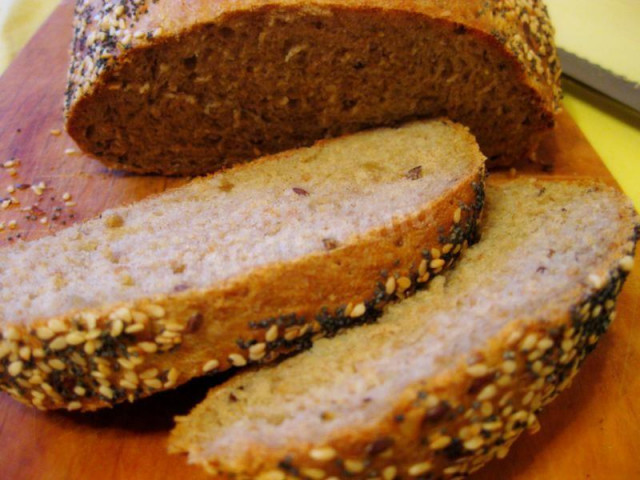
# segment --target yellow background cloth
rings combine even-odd
[[[577,54],[636,81],[640,80],[640,0],[547,0],[552,19],[556,25],[558,44]],[[637,208],[640,208],[640,115],[576,84],[565,82],[565,107],[578,124],[627,194],[631,196]],[[48,15],[53,11],[59,0],[0,0],[0,73],[4,69]]]

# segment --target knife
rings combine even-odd
[[[613,73],[605,69],[561,48],[558,48],[558,53],[564,74],[583,84],[588,86],[621,103],[635,110],[640,113],[640,83],[635,83]]]

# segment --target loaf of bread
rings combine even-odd
[[[639,220],[629,202],[617,191],[592,182],[551,182],[524,179],[487,187],[487,197],[480,242],[463,254],[459,265],[410,299],[389,307],[378,323],[347,331],[330,340],[318,340],[312,349],[272,367],[241,374],[213,390],[187,417],[180,418],[171,438],[171,450],[189,453],[189,461],[230,478],[263,480],[306,479],[435,479],[465,477],[494,457],[502,458],[522,430],[538,428],[537,412],[566,388],[615,315],[615,300],[632,265]]]
[[[469,240],[473,241],[483,200],[484,158],[467,129],[443,120],[407,124],[401,128],[364,132],[245,164],[134,204],[105,212],[102,217],[77,225],[52,236],[0,249],[0,387],[22,401],[40,408],[95,409],[174,387],[197,375],[273,360],[277,355],[307,348],[315,337],[335,334],[340,328],[373,321],[387,302],[407,296],[449,267]]]
[[[202,174],[261,155],[312,144],[315,140],[422,117],[446,116],[471,128],[491,166],[502,165],[533,155],[541,135],[554,125],[554,112],[558,107],[560,70],[553,41],[553,30],[542,0],[258,0],[234,1],[188,0],[77,0],[73,48],[66,102],[66,127],[81,149],[95,156],[110,167],[134,172],[179,175]]]

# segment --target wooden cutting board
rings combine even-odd
[[[18,159],[17,167],[0,168],[0,197],[8,198],[5,188],[11,184],[34,185],[11,194],[20,202],[0,211],[0,221],[6,226],[0,232],[0,243],[11,247],[18,239],[33,239],[98,214],[107,207],[130,202],[186,181],[159,177],[140,177],[106,171],[99,162],[71,151],[75,146],[65,134],[56,135],[50,131],[62,129],[62,104],[71,32],[72,0],[65,0],[0,80],[0,162]],[[640,478],[640,377],[640,334],[634,330],[634,321],[640,312],[640,276],[635,268],[620,298],[618,318],[569,390],[541,415],[542,432],[519,440],[506,460],[495,461],[475,476],[475,480]],[[187,465],[183,457],[166,454],[166,441],[174,415],[183,414],[201,400],[215,380],[198,380],[173,392],[167,392],[139,402],[91,414],[43,413],[21,405],[0,393],[0,478],[9,480],[196,479],[206,478],[200,470]],[[553,172],[544,172],[532,164],[518,167],[518,175],[594,177],[613,183],[613,179],[570,117],[561,115],[556,133],[544,143],[538,155],[556,160]],[[9,229],[9,220],[16,220],[16,229]]]

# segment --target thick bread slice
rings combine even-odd
[[[243,0],[153,0],[77,0],[75,34],[66,103],[68,131],[80,147],[113,168],[167,174],[201,174],[261,155],[311,144],[314,140],[422,117],[446,116],[469,126],[492,165],[504,165],[533,154],[540,137],[554,125],[553,113],[558,107],[560,69],[553,41],[553,30],[542,0]]]
[[[350,325],[371,322],[389,300],[406,296],[451,265],[467,242],[473,240],[483,198],[484,160],[472,136],[462,126],[436,120],[353,135],[244,165],[129,206],[105,212],[101,218],[61,231],[58,235],[0,250],[0,386],[18,399],[41,408],[93,409],[125,400],[132,400],[178,385],[197,375],[274,359],[278,354],[308,347],[313,339]]]
[[[345,478],[417,479],[462,477],[494,457],[503,457],[522,429],[537,428],[536,413],[566,387],[615,315],[614,301],[632,264],[639,220],[629,203],[619,192],[595,183],[517,180],[498,186],[488,186],[481,241],[465,253],[458,266],[412,298],[390,307],[378,322],[316,343],[312,349],[272,367],[239,375],[216,389],[186,417],[180,418],[171,438],[171,450],[189,453],[189,461],[236,477],[263,480]]]

